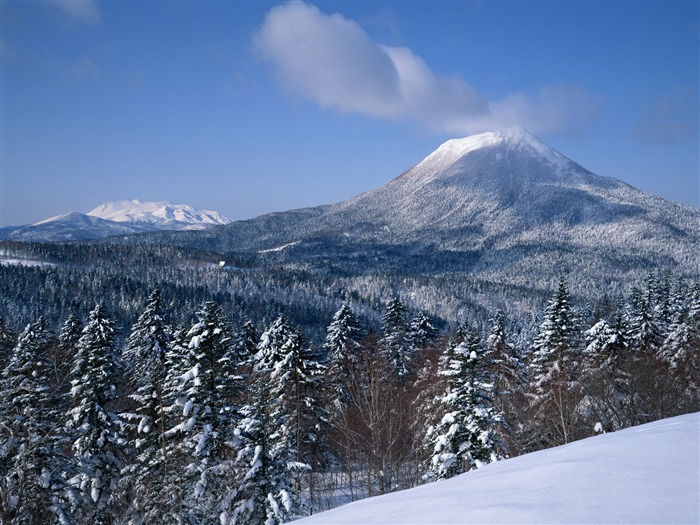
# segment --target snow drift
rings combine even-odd
[[[353,503],[299,520],[294,524],[382,524],[555,523],[587,524],[700,523],[700,412],[664,420],[501,461],[451,479]]]

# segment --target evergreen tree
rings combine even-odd
[[[549,305],[533,345],[533,360],[531,364],[531,385],[533,400],[533,421],[535,428],[531,430],[538,439],[551,446],[566,443],[572,440],[577,420],[578,405],[581,399],[581,388],[577,381],[579,358],[579,333],[578,322],[572,306],[566,284],[562,276],[559,282],[558,290]]]
[[[430,460],[428,476],[434,480],[451,477],[496,460],[500,458],[500,445],[496,433],[496,427],[500,417],[491,405],[492,385],[489,381],[484,362],[484,353],[478,336],[473,332],[469,332],[464,342],[448,348],[442,361],[439,373],[446,381],[446,392],[439,400],[441,405],[440,421],[428,430],[428,436],[434,445],[433,454]]]
[[[107,318],[103,307],[98,304],[92,311],[79,341],[73,369],[71,373],[71,385],[72,407],[69,413],[67,431],[72,446],[75,475],[71,481],[83,496],[73,508],[79,521],[97,524],[112,524],[117,516],[115,496],[122,464],[119,452],[124,442],[121,435],[119,418],[109,407],[117,396],[116,383],[117,375],[112,322]]]
[[[163,319],[161,292],[157,288],[151,295],[145,308],[134,325],[127,340],[124,355],[130,370],[129,381],[134,393],[129,396],[133,402],[133,411],[121,415],[128,424],[129,432],[127,448],[130,460],[123,470],[122,486],[129,489],[130,517],[132,523],[155,523],[164,513],[163,497],[168,488],[163,483],[167,476],[166,442],[165,437],[166,423],[164,387],[165,381],[165,357],[170,345],[170,330]]]
[[[586,407],[590,417],[595,418],[589,424],[602,426],[604,430],[617,430],[626,426],[624,412],[624,407],[628,402],[629,389],[627,385],[628,373],[625,369],[628,351],[625,335],[626,329],[622,315],[618,314],[612,324],[603,319],[595,323],[589,330],[585,331],[586,346],[582,353],[582,369],[581,382],[587,401]]]
[[[67,488],[63,474],[66,459],[63,454],[60,435],[55,432],[60,419],[54,391],[49,381],[53,375],[48,349],[50,339],[41,319],[36,323],[28,325],[21,335],[3,372],[0,381],[0,522],[18,524],[50,524],[68,519],[62,495]]]
[[[326,359],[327,369],[326,373],[327,395],[331,408],[331,412],[342,412],[344,407],[349,401],[348,385],[359,364],[358,353],[361,348],[360,341],[360,327],[354,314],[348,306],[343,305],[334,315],[331,323],[328,327],[325,341],[323,347],[326,353]]]
[[[306,479],[310,498],[315,497],[313,470],[320,468],[326,455],[327,445],[323,430],[329,421],[322,404],[324,381],[326,370],[322,363],[322,356],[306,343],[300,330],[290,324],[286,318],[280,316],[262,336],[256,358],[256,373],[260,376],[267,376],[270,387],[271,396],[280,402],[280,408],[286,422],[286,447],[296,463],[305,465],[309,475]],[[302,478],[293,479],[295,495],[301,492]]]
[[[498,397],[508,396],[519,390],[522,386],[523,365],[513,344],[508,341],[505,329],[505,319],[502,311],[498,310],[495,316],[490,320],[491,328],[485,343],[487,367],[494,381],[494,394]]]
[[[681,303],[685,298],[675,297],[672,318],[661,356],[670,369],[670,373],[676,384],[681,390],[683,394],[680,400],[679,413],[696,411],[700,409],[700,282],[687,295],[684,307]]]
[[[73,359],[77,351],[78,344],[83,332],[83,322],[74,314],[70,314],[62,326],[60,330],[58,338],[57,353],[55,360],[55,372],[58,384],[62,384],[67,378],[70,372]]]
[[[655,307],[654,279],[650,276],[647,280],[647,288],[644,294],[636,288],[632,293],[627,312],[627,323],[629,331],[627,337],[630,347],[638,352],[654,355],[660,350],[664,337],[662,328],[659,323],[658,314]]]
[[[525,384],[525,376],[524,366],[513,344],[508,341],[505,328],[505,319],[502,311],[498,310],[494,317],[490,321],[490,332],[485,342],[485,368],[493,384],[493,405],[496,411],[501,414],[500,431],[504,437],[509,437],[508,442],[514,441],[517,429],[510,425],[519,417],[518,412],[522,404],[521,398]]]
[[[435,337],[436,333],[436,329],[431,322],[430,318],[425,313],[421,311],[414,316],[409,325],[407,333],[408,345],[410,349],[410,355],[415,356],[421,350],[426,349],[428,345]]]
[[[407,335],[406,315],[407,311],[406,307],[397,297],[387,303],[386,309],[382,321],[382,335],[380,344],[383,356],[392,364],[398,377],[403,378],[407,378],[411,372],[411,361],[412,357],[411,350],[408,344]]]
[[[236,345],[237,351],[243,363],[250,364],[254,364],[254,357],[257,352],[257,345],[259,340],[259,336],[254,324],[250,321],[246,321],[239,332],[237,338]]]
[[[324,368],[320,363],[320,357],[305,343],[300,330],[290,324],[286,318],[280,316],[262,336],[257,356],[256,371],[261,374],[267,374],[271,385],[271,395],[280,400],[286,417],[290,440],[289,446],[295,453],[295,459],[299,462],[309,462],[320,439],[320,423],[325,417],[321,409],[321,381]]]
[[[285,355],[282,350],[288,344],[291,339],[296,337],[296,331],[286,316],[280,315],[275,320],[269,328],[261,335],[254,361],[254,366],[256,370],[270,370],[282,362]]]
[[[293,462],[293,452],[289,447],[287,416],[280,400],[271,394],[268,378],[266,374],[260,374],[255,384],[255,394],[253,403],[242,408],[243,417],[237,427],[235,432],[238,443],[238,453],[235,461],[236,483],[230,492],[227,503],[220,516],[221,523],[225,525],[275,525],[285,522],[294,515],[296,502],[292,485],[292,480],[301,466]]]
[[[16,341],[16,337],[12,330],[7,327],[2,316],[0,316],[0,365],[4,368],[9,361]]]
[[[601,369],[608,370],[614,370],[618,368],[621,355],[627,348],[627,344],[625,334],[625,328],[621,316],[618,316],[612,325],[603,319],[594,324],[590,329],[584,332],[586,344],[586,346],[582,353],[584,364],[584,369],[588,371]]]
[[[230,481],[231,440],[230,435],[236,423],[238,412],[234,403],[240,384],[235,370],[238,364],[231,358],[231,338],[227,320],[220,308],[209,300],[198,313],[198,320],[187,333],[188,344],[185,359],[185,373],[180,376],[180,392],[175,402],[182,407],[179,423],[165,433],[175,441],[173,455],[186,461],[185,476],[188,481],[184,501],[187,511],[188,522],[201,524],[218,523]]]
[[[540,379],[546,377],[551,370],[553,364],[558,362],[561,370],[571,370],[577,360],[579,330],[576,315],[570,303],[570,299],[566,284],[562,276],[559,283],[558,289],[553,300],[549,303],[544,320],[534,341],[534,357],[535,371]]]
[[[165,354],[164,368],[165,372],[163,391],[164,413],[166,431],[164,437],[165,449],[163,453],[164,464],[162,486],[165,490],[160,495],[162,513],[160,523],[181,525],[190,522],[186,501],[192,492],[187,474],[188,467],[192,462],[191,449],[185,446],[189,435],[180,426],[185,420],[188,408],[187,383],[190,371],[195,364],[189,345],[190,341],[188,337],[189,327],[180,327],[174,332],[169,346]]]
[[[649,273],[644,291],[634,288],[627,304],[625,322],[627,329],[625,336],[629,349],[623,362],[625,375],[622,383],[624,395],[623,399],[625,420],[623,426],[636,425],[677,414],[677,410],[682,398],[678,393],[678,388],[668,363],[664,358],[663,346],[670,327],[661,320],[662,308],[658,300],[665,301],[664,292],[660,292],[657,280]]]

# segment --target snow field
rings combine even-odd
[[[643,425],[498,462],[453,478],[390,494],[356,502],[299,520],[294,524],[364,524],[368,525],[411,524],[457,524],[478,523],[501,524],[635,524],[658,523],[676,524],[700,522],[700,412]]]

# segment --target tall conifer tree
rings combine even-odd
[[[52,524],[68,518],[63,495],[68,488],[62,475],[66,467],[60,433],[56,431],[60,420],[55,390],[50,380],[53,376],[52,365],[48,350],[50,338],[41,321],[28,325],[22,333],[0,378],[0,510],[1,522],[16,524]]]
[[[501,446],[495,430],[500,417],[491,405],[492,384],[489,380],[484,361],[484,353],[478,336],[472,330],[466,333],[465,340],[457,345],[448,347],[441,364],[439,375],[445,379],[446,387],[445,393],[440,399],[440,411],[437,415],[439,422],[428,430],[428,437],[433,444],[433,453],[430,459],[428,476],[434,480],[451,477],[496,460],[501,456]]]
[[[132,523],[152,523],[157,521],[164,512],[164,493],[168,489],[163,482],[168,478],[166,450],[166,402],[164,393],[165,379],[165,357],[170,345],[170,330],[163,318],[161,292],[156,288],[152,293],[143,311],[134,325],[126,342],[124,357],[129,367],[129,382],[134,392],[131,396],[133,411],[121,415],[129,427],[127,448],[130,460],[123,470],[122,486],[128,487],[129,495],[130,518]]]
[[[75,474],[73,482],[83,496],[74,509],[80,521],[109,525],[115,521],[117,504],[115,497],[122,464],[120,452],[123,441],[118,415],[109,409],[118,394],[116,388],[117,373],[112,322],[107,318],[103,307],[99,303],[92,311],[79,341],[71,378],[72,409],[70,409],[67,430],[72,445]]]

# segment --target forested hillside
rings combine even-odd
[[[41,302],[18,331],[1,323],[2,371],[0,503],[3,523],[277,523],[349,501],[455,475],[496,460],[683,413],[700,410],[700,286],[699,282],[649,274],[640,288],[595,313],[574,303],[562,276],[539,320],[523,324],[517,338],[502,311],[492,311],[484,325],[465,318],[456,329],[439,330],[429,316],[395,298],[382,305],[380,324],[361,318],[348,305],[337,308],[318,343],[313,342],[283,313],[268,321],[245,321],[242,312],[209,297],[188,312],[176,311],[168,290],[154,289],[145,300],[131,301],[134,320],[118,338],[110,309],[101,303],[109,294],[96,295],[87,315],[69,315],[54,329],[45,321]],[[43,270],[50,282],[51,268],[22,268],[27,278]]]

